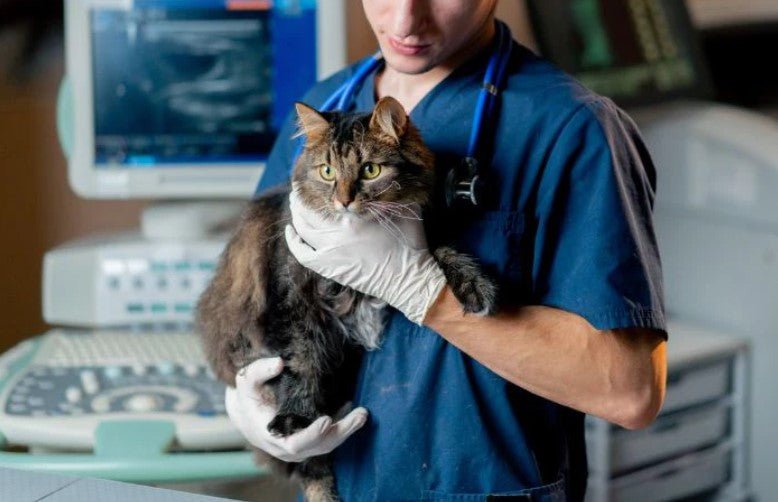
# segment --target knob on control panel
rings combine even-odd
[[[73,403],[77,403],[81,400],[82,392],[80,388],[72,386],[66,389],[65,396],[68,402]]]
[[[130,397],[124,402],[124,406],[128,411],[139,412],[148,412],[156,410],[161,405],[161,401],[157,396],[150,394],[137,394]]]
[[[100,390],[100,385],[96,375],[94,371],[88,370],[83,370],[80,375],[81,382],[84,389],[88,394],[93,394]]]

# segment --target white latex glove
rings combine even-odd
[[[337,221],[328,221],[302,204],[295,190],[291,190],[290,205],[293,225],[287,225],[285,231],[286,242],[291,252],[302,265],[325,277],[356,290],[384,301],[405,314],[407,318],[420,325],[428,310],[446,284],[445,276],[428,249],[422,221],[410,211],[382,224],[353,217],[342,217]]]
[[[236,388],[227,387],[225,395],[226,410],[232,422],[249,443],[268,454],[286,462],[299,462],[308,458],[329,453],[341,444],[352,434],[365,424],[368,413],[365,408],[359,407],[352,410],[335,424],[329,416],[319,417],[306,428],[286,437],[273,435],[267,428],[268,423],[275,417],[277,410],[274,404],[268,402],[261,391],[261,386],[281,372],[283,368],[283,361],[278,357],[258,359],[239,372],[236,378]]]

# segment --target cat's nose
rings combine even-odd
[[[354,202],[354,198],[335,197],[337,198],[334,198],[334,202],[336,207],[348,210],[349,206],[350,205]]]

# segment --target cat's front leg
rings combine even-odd
[[[321,404],[324,392],[321,386],[321,378],[315,370],[313,362],[294,355],[290,360],[285,361],[285,367],[275,386],[276,400],[278,408],[276,416],[268,425],[268,431],[281,436],[287,436],[310,425],[315,419],[324,414]]]
[[[440,247],[433,252],[435,258],[441,268],[454,295],[462,305],[465,312],[480,315],[487,315],[493,313],[496,306],[497,288],[494,282],[486,275],[473,257],[460,253],[449,247]]]
[[[280,376],[276,388],[278,411],[275,417],[267,426],[270,432],[283,436],[287,436],[310,425],[314,420],[325,413],[322,405],[323,391],[319,374],[315,369],[316,364],[293,357],[286,365],[284,372]],[[293,478],[299,479],[306,502],[334,502],[338,500],[330,458],[327,454],[306,459],[293,466]]]

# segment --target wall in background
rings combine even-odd
[[[144,201],[89,201],[80,199],[71,191],[66,179],[66,165],[57,140],[55,123],[57,90],[64,71],[64,64],[61,44],[54,44],[45,48],[24,80],[18,80],[10,68],[1,66],[12,58],[0,57],[0,170],[3,179],[0,185],[0,232],[2,243],[0,250],[0,350],[4,350],[20,340],[39,333],[46,328],[41,313],[41,265],[44,251],[71,239],[98,233],[130,228],[138,221]],[[16,53],[20,42],[13,32],[5,32],[0,39],[0,54],[9,55]]]

